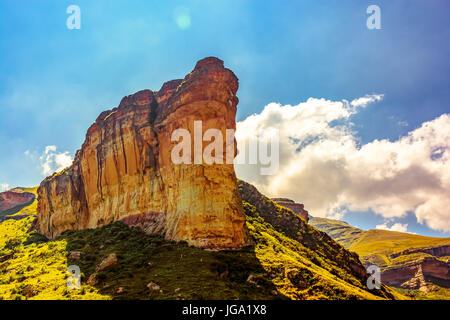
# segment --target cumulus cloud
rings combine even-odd
[[[0,183],[0,192],[2,192],[6,191],[10,189],[9,184],[5,183]]]
[[[73,161],[72,157],[68,151],[57,153],[57,147],[53,145],[45,146],[45,151],[40,157],[41,164],[42,174],[48,176],[55,172],[60,171],[67,167],[71,165]]]
[[[387,223],[382,223],[384,224],[376,225],[376,229],[379,229],[392,231],[403,232],[407,232],[407,230],[408,224],[395,223],[390,227],[387,226]]]
[[[261,191],[269,196],[286,196],[303,203],[312,215],[324,217],[341,218],[349,211],[364,211],[371,210],[389,220],[403,217],[409,212],[414,212],[418,222],[436,230],[450,231],[450,114],[444,114],[434,120],[423,123],[420,127],[395,141],[377,140],[362,145],[352,128],[351,116],[369,104],[381,100],[383,95],[369,95],[350,102],[346,100],[338,101],[311,98],[295,106],[272,103],[266,106],[261,113],[252,115],[237,124],[236,138],[240,147],[255,137],[255,132],[278,129],[280,138],[279,170],[276,174],[265,176],[260,174],[259,165],[234,165],[239,178],[255,184]]]

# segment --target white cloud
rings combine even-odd
[[[376,229],[388,230],[391,231],[404,232],[408,232],[407,230],[408,224],[395,223],[390,227],[387,226],[387,223],[382,223],[384,224],[376,225]]]
[[[67,167],[71,165],[73,161],[73,159],[69,152],[67,151],[59,153],[57,151],[57,147],[53,145],[49,145],[51,146],[46,146],[44,153],[40,157],[42,172],[42,174],[46,176],[50,175],[54,172],[60,171]]]
[[[6,191],[10,189],[9,184],[5,183],[0,183],[0,192],[2,192]]]
[[[378,94],[374,95],[367,95],[364,97],[352,100],[351,105],[355,107],[364,107],[370,103],[382,100],[382,99],[384,95],[382,94]]]
[[[286,196],[305,204],[306,208],[315,216],[341,217],[348,211],[362,211],[371,210],[387,219],[403,217],[409,211],[414,213],[419,223],[424,224],[435,230],[450,231],[450,157],[450,114],[445,114],[431,121],[426,122],[406,136],[395,141],[378,140],[362,145],[352,130],[353,125],[350,121],[350,117],[368,104],[381,100],[383,95],[371,95],[351,101],[333,101],[312,98],[295,106],[272,103],[266,106],[261,113],[252,115],[237,124],[236,138],[240,144],[253,138],[255,132],[274,128],[280,131],[280,159],[279,170],[274,176],[261,176],[258,165],[235,165],[238,177],[254,184],[264,193],[270,196]]]
[[[53,145],[49,145],[51,146],[46,146],[45,148],[45,152],[43,153],[48,154],[50,153],[48,152],[56,152],[57,147]]]

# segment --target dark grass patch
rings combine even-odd
[[[264,270],[255,255],[254,248],[248,247],[238,251],[228,251],[214,252],[187,246],[185,242],[179,243],[166,241],[160,236],[147,235],[140,228],[130,228],[119,221],[112,224],[98,229],[66,232],[58,238],[67,240],[67,251],[82,251],[80,260],[68,261],[68,264],[75,264],[79,266],[83,275],[82,281],[86,281],[100,263],[111,253],[115,253],[118,259],[118,263],[97,274],[97,287],[101,293],[109,295],[116,299],[250,299],[265,299],[284,298],[280,295],[274,296],[272,292],[276,287],[267,279],[258,279],[258,286],[246,281],[250,274],[263,274]],[[159,285],[162,291],[152,292],[145,286],[151,281]],[[122,293],[118,293],[119,286],[123,288]]]

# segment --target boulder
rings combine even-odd
[[[79,260],[81,257],[82,252],[80,251],[71,251],[70,253],[69,251],[67,258],[73,260]]]
[[[102,261],[98,267],[97,267],[95,272],[97,273],[101,271],[105,270],[114,265],[118,263],[117,257],[115,253],[111,253],[107,258]]]
[[[149,282],[147,285],[147,288],[151,291],[160,291],[160,286],[157,284],[153,282]]]

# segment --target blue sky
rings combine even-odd
[[[60,152],[68,151],[72,156],[82,143],[87,129],[100,112],[118,105],[122,97],[145,88],[156,90],[167,80],[184,77],[194,66],[196,61],[207,56],[219,56],[236,74],[240,81],[237,121],[255,113],[259,113],[270,102],[295,105],[312,97],[338,101],[344,99],[351,100],[370,94],[384,94],[383,100],[364,109],[352,118],[357,135],[363,144],[376,139],[396,140],[422,124],[450,111],[450,19],[450,2],[409,0],[383,1],[253,1],[239,0],[217,1],[80,1],[29,1],[1,0],[0,5],[0,183],[25,186],[38,185],[43,178],[39,158],[46,146],[55,145]],[[381,7],[382,30],[368,30],[366,26],[366,7],[375,3]],[[349,214],[346,219],[368,229],[385,221],[378,215],[369,212],[364,214]],[[81,9],[81,30],[69,30],[66,26],[66,7],[76,3]],[[405,219],[416,233],[440,236],[450,235],[416,223],[415,216],[408,215]]]

